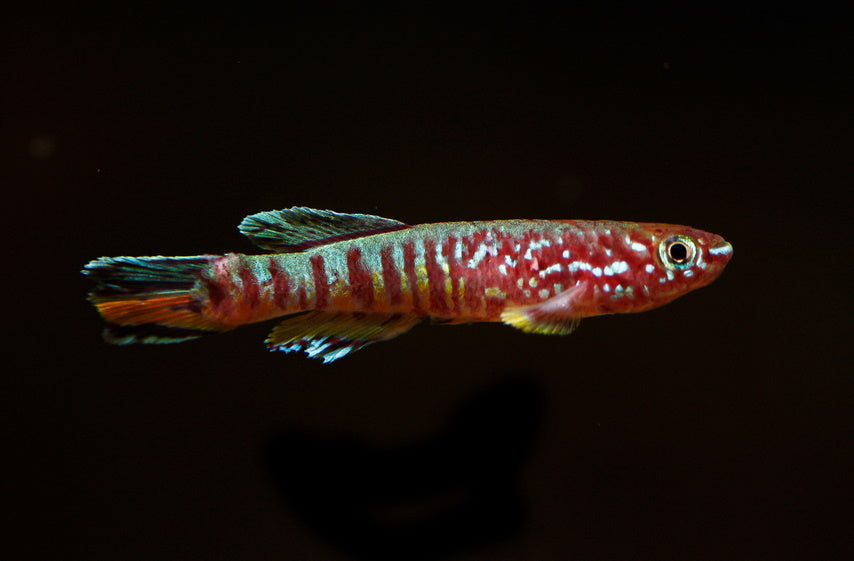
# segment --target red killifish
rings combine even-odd
[[[684,226],[650,223],[572,220],[502,220],[409,225],[387,218],[296,207],[246,216],[238,229],[259,247],[274,252],[261,255],[230,254],[183,257],[104,257],[88,263],[83,272],[98,283],[89,297],[107,323],[104,339],[115,344],[178,342],[285,315],[265,341],[271,350],[303,351],[328,363],[372,343],[397,337],[426,317],[445,323],[502,322],[530,333],[569,334],[583,317],[653,309],[717,279],[732,255],[732,246],[719,236]]]

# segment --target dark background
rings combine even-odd
[[[5,373],[2,377],[4,559],[843,559],[851,549],[851,271],[852,38],[838,14],[782,6],[652,13],[641,7],[617,14],[559,10],[547,4],[469,8],[420,2],[356,8],[344,3],[253,12],[101,9],[86,13],[45,8],[7,14],[3,27],[3,121]],[[735,245],[735,257],[713,286],[647,314],[589,319],[570,338],[529,336],[500,325],[425,326],[330,365],[264,351],[265,324],[178,346],[115,348],[100,341],[100,320],[85,300],[88,284],[77,271],[95,256],[255,251],[235,230],[244,214],[296,205],[379,214],[411,223],[492,218],[602,218],[682,223],[720,233]]]

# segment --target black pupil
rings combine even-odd
[[[676,262],[682,262],[686,260],[688,256],[688,249],[684,243],[678,242],[673,242],[669,247],[668,252],[671,258]]]

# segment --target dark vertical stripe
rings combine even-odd
[[[347,254],[347,264],[351,296],[354,303],[359,307],[366,309],[370,308],[374,302],[374,292],[371,272],[365,266],[362,260],[361,250],[358,248],[351,248]]]
[[[324,260],[321,255],[312,255],[310,259],[314,280],[315,295],[316,299],[315,309],[323,309],[327,307],[329,290],[328,279],[325,272]]]
[[[395,266],[392,254],[392,246],[389,245],[382,248],[381,253],[381,262],[384,287],[390,306],[399,306],[402,301],[401,280],[400,273]]]
[[[429,310],[434,313],[441,316],[448,314],[449,310],[445,290],[445,277],[444,272],[436,260],[436,242],[433,240],[424,240],[425,252],[425,264],[427,275],[429,294]]]
[[[288,275],[283,271],[276,258],[271,256],[268,260],[268,268],[273,284],[273,296],[275,305],[281,309],[287,309],[289,300],[290,291],[290,287]]]
[[[451,280],[451,311],[459,315],[460,309],[460,298],[459,294],[461,271],[460,263],[456,260],[455,255],[456,247],[458,239],[452,236],[447,238],[447,259],[449,267],[449,276]]]
[[[213,308],[218,308],[223,301],[227,298],[227,294],[216,278],[211,278],[203,277],[202,282],[206,290],[207,295],[207,299]]]
[[[477,251],[477,249],[484,240],[485,236],[485,232],[481,230],[473,233],[468,239],[464,240],[468,245],[467,250],[464,254],[463,261],[466,273],[466,279],[464,301],[470,315],[477,315],[480,311],[484,298],[485,284],[484,286],[480,272],[483,261],[478,265],[477,269],[469,269],[466,257],[473,258]]]
[[[232,282],[230,268],[229,266],[233,258],[230,254],[214,261],[213,266],[210,271],[210,277],[207,273],[200,278],[206,290],[209,313],[218,318],[228,317],[233,311],[235,307],[234,297],[235,291],[234,283]]]
[[[518,277],[517,270],[521,266],[519,256],[516,255],[514,239],[510,235],[502,234],[499,241],[499,267],[503,262],[507,275],[500,275],[500,285],[509,297],[517,290],[516,282]],[[516,259],[516,265],[514,266],[507,264],[504,256],[508,256],[512,259]]]
[[[403,244],[403,250],[404,270],[409,284],[413,307],[413,311],[417,313],[422,312],[420,304],[420,297],[415,268],[415,251],[413,242],[407,242]]]
[[[466,282],[464,300],[468,309],[469,314],[474,315],[478,314],[485,297],[484,295],[485,287],[479,276],[474,274],[468,276]]]
[[[242,282],[242,287],[241,296],[244,302],[246,302],[250,308],[254,308],[258,305],[260,298],[259,284],[257,279],[246,263],[242,261],[238,264],[238,275]]]

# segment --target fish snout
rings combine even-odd
[[[730,243],[722,239],[720,239],[717,243],[709,247],[707,251],[709,261],[713,261],[718,263],[724,265],[730,260],[733,254],[733,248]]]

